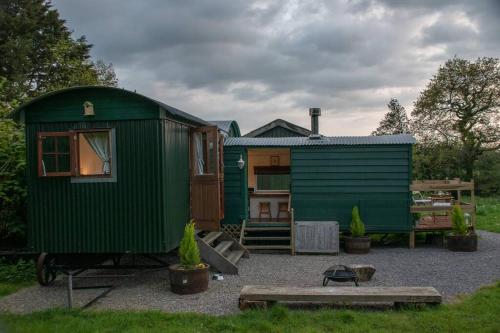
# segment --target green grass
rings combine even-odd
[[[35,269],[33,261],[28,261],[20,260],[14,263],[5,260],[0,258],[0,297],[8,295],[17,291],[23,288],[35,284]]]
[[[23,288],[30,286],[34,284],[34,280],[33,282],[20,281],[18,282],[0,282],[0,297],[8,295],[14,293]]]
[[[477,213],[477,228],[483,230],[500,233],[500,197],[476,197]]]
[[[53,333],[62,332],[80,333],[85,332],[203,332],[373,332],[500,332],[500,323],[498,316],[500,309],[500,281],[496,285],[483,288],[475,294],[453,304],[437,306],[433,308],[379,311],[359,310],[344,310],[326,309],[310,311],[300,310],[291,310],[278,306],[266,311],[248,311],[241,314],[217,317],[197,314],[169,314],[156,311],[138,312],[104,311],[80,311],[52,310],[26,315],[0,314],[0,321],[11,332]]]

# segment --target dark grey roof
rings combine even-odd
[[[233,130],[233,136],[238,137],[241,135],[238,123],[234,120],[217,120],[215,121],[208,121],[212,124],[216,125],[225,137],[226,137],[230,136],[231,132],[231,127]]]
[[[222,120],[210,121],[212,120],[208,121],[212,124],[216,125],[219,129],[220,130],[226,133],[229,133],[232,121],[233,120]]]
[[[254,147],[269,146],[277,147],[300,146],[336,145],[375,145],[398,144],[415,144],[416,140],[410,134],[401,134],[397,135],[367,136],[348,136],[328,137],[322,136],[321,139],[311,139],[308,137],[280,137],[276,138],[272,137],[263,137],[255,138],[249,137],[227,138],[224,143],[225,146],[250,146]]]
[[[209,125],[209,123],[202,119],[161,102],[146,96],[140,94],[134,91],[134,92],[120,88],[113,87],[99,86],[76,86],[53,91],[46,93],[31,99],[20,106],[10,113],[10,117],[17,119],[18,115],[21,110],[34,103],[47,97],[74,90],[97,89],[103,89],[112,90],[125,92],[139,96],[143,98],[156,104],[166,110],[173,118],[181,120],[196,125]]]
[[[277,119],[256,129],[244,135],[246,137],[258,137],[264,133],[269,131],[277,127],[281,127],[293,132],[297,133],[297,136],[307,136],[311,134],[311,131],[282,119]]]

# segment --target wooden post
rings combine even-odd
[[[294,210],[292,207],[290,210],[291,221],[290,219],[290,241],[291,255],[294,256],[295,254],[295,227]]]
[[[471,219],[473,231],[475,231],[476,221],[476,207],[475,200],[474,185],[474,181],[475,180],[471,179],[471,204],[473,208],[472,214],[471,215]]]
[[[409,234],[409,249],[411,249],[415,248],[415,232],[413,229]]]
[[[70,272],[67,276],[67,283],[68,281],[67,288],[67,303],[68,309],[72,309],[73,305],[73,284],[72,275]]]
[[[239,243],[242,244],[243,244],[244,233],[245,231],[246,219],[243,219],[241,228],[240,233]]]

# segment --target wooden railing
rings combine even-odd
[[[462,181],[459,179],[454,179],[452,180],[417,180],[412,183],[410,187],[410,191],[429,192],[441,191],[452,192],[456,192],[456,200],[452,200],[448,206],[440,205],[435,205],[432,201],[428,204],[418,205],[413,204],[410,208],[410,213],[432,213],[433,217],[437,213],[449,214],[453,208],[454,205],[458,205],[466,213],[470,214],[471,220],[471,228],[475,230],[476,218],[476,210],[474,194],[474,181],[466,182]],[[462,191],[470,191],[470,202],[466,202],[462,201]],[[451,222],[449,227],[451,228]]]

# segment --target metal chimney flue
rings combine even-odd
[[[321,108],[310,108],[309,110],[309,114],[311,118],[311,136],[319,136],[319,119],[318,119],[321,114]]]

